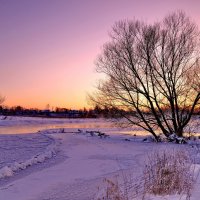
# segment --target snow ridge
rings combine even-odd
[[[51,136],[45,134],[46,132],[44,133],[40,133],[52,139],[53,143],[47,146],[47,147],[44,152],[41,153],[36,155],[29,159],[22,162],[15,162],[12,164],[8,166],[3,166],[5,167],[0,168],[0,179],[7,177],[9,177],[13,176],[15,172],[26,169],[27,168],[33,165],[41,163],[48,159],[53,158],[51,157],[55,156],[58,151],[58,145],[60,144],[56,139]]]

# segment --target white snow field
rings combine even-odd
[[[101,192],[97,187],[102,187],[104,178],[112,178],[118,175],[127,174],[132,176],[134,180],[141,176],[147,154],[150,152],[164,148],[172,149],[177,148],[187,150],[196,157],[195,164],[197,173],[200,166],[200,149],[198,141],[193,144],[180,145],[165,143],[143,142],[141,136],[137,136],[126,134],[130,129],[123,132],[121,129],[113,127],[102,119],[98,120],[91,119],[87,120],[83,119],[48,119],[11,117],[5,120],[0,120],[0,194],[0,200],[91,200],[96,199]],[[145,199],[152,200],[162,200],[160,199],[175,200],[184,199],[178,195],[164,196],[166,197],[149,195]],[[192,192],[191,200],[200,200],[200,178],[198,177],[194,188]],[[50,125],[59,127],[42,130],[36,133],[30,133],[30,127],[37,131],[41,124]],[[15,127],[21,127],[24,133],[26,132],[31,134],[8,134],[10,126],[13,132]],[[103,132],[110,135],[110,137],[101,137],[91,134],[91,130]],[[140,130],[137,129],[132,133],[141,134]],[[139,196],[133,199],[141,200]],[[3,134],[2,129],[7,133]]]

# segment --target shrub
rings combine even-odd
[[[191,194],[195,181],[195,169],[189,156],[186,151],[180,149],[168,150],[158,149],[147,156],[147,158],[142,175],[137,177],[132,177],[133,173],[128,173],[122,170],[122,177],[119,176],[112,179],[104,179],[103,188],[98,196],[95,200],[128,200],[139,199],[143,200],[148,199],[148,195],[158,195],[162,196],[169,195],[178,195],[182,199],[187,198],[185,199],[190,199]]]
[[[156,151],[150,155],[148,157],[144,170],[144,192],[156,195],[184,194],[189,198],[191,190],[193,188],[194,182],[194,168],[192,164],[191,160],[188,155],[185,151],[177,150],[167,151],[166,149],[161,151]]]

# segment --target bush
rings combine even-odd
[[[122,169],[122,175],[111,179],[104,179],[103,188],[95,200],[128,200],[139,199],[143,200],[148,199],[148,195],[158,195],[162,196],[169,195],[178,195],[182,199],[190,199],[191,194],[195,181],[195,169],[189,156],[186,151],[176,149],[170,150],[157,149],[157,150],[147,156],[147,158],[142,175],[137,177],[132,177],[133,173],[128,173]]]
[[[189,197],[194,184],[194,168],[190,159],[186,152],[179,150],[173,150],[171,151],[163,150],[161,151],[157,151],[148,156],[148,158],[144,170],[144,189],[145,193],[149,193],[155,195],[186,194],[187,197]]]

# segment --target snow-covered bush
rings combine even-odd
[[[163,196],[175,196],[179,199],[190,199],[191,193],[196,179],[195,173],[196,169],[188,153],[182,149],[176,149],[178,148],[172,150],[168,149],[158,149],[149,155],[148,156],[144,168],[141,175],[139,173],[138,177],[132,176],[132,172],[127,174],[123,169],[122,172],[122,177],[119,176],[111,179],[105,179],[103,184],[101,185],[101,189],[97,194],[95,200],[146,200],[152,197],[154,199],[155,195],[159,195],[158,199],[163,199],[162,195]]]
[[[169,142],[174,142],[180,144],[186,144],[187,142],[185,138],[183,137],[179,137],[174,133],[172,134],[167,138]]]
[[[194,168],[192,164],[191,160],[188,155],[185,151],[177,150],[162,150],[160,151],[156,151],[149,155],[144,169],[144,192],[155,195],[186,194],[187,197],[190,196],[190,192],[193,187],[195,179],[194,178]]]

